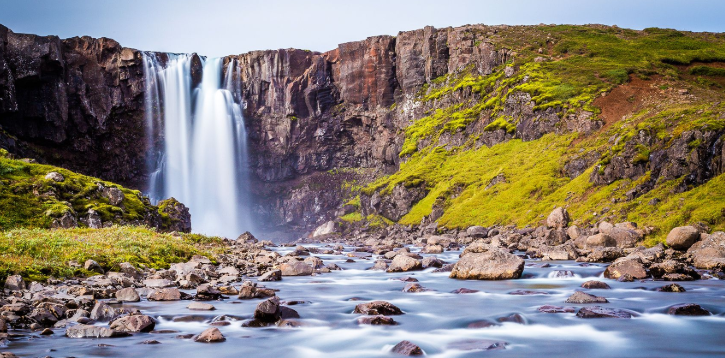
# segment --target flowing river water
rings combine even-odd
[[[314,276],[284,277],[282,281],[265,283],[266,287],[280,290],[276,294],[284,301],[305,301],[291,307],[299,312],[301,327],[242,328],[242,322],[252,317],[255,307],[263,299],[241,300],[235,297],[220,301],[210,301],[217,309],[209,312],[191,311],[186,308],[190,301],[160,302],[143,301],[124,306],[138,309],[158,320],[155,330],[169,333],[137,333],[130,337],[107,339],[72,339],[64,337],[61,328],[53,336],[41,336],[36,333],[13,331],[9,347],[1,348],[21,356],[88,357],[377,357],[394,356],[390,348],[404,339],[419,345],[428,357],[549,357],[572,356],[603,357],[665,357],[724,356],[725,350],[722,335],[725,330],[725,283],[715,279],[680,283],[688,291],[683,293],[656,292],[656,288],[670,282],[651,281],[624,283],[602,278],[606,264],[582,264],[571,261],[552,261],[546,268],[541,261],[528,260],[522,279],[501,281],[467,281],[450,279],[445,272],[436,273],[431,270],[403,273],[389,273],[368,270],[374,264],[375,256],[368,259],[355,258],[353,263],[344,255],[317,255],[327,264],[335,263],[344,270]],[[630,310],[637,314],[631,319],[582,319],[571,313],[542,313],[537,309],[543,305],[583,307],[592,305],[568,304],[564,301],[576,290],[582,290],[610,300],[600,306]],[[400,324],[393,326],[358,325],[354,308],[360,302],[384,299],[401,308],[406,314],[392,317]],[[227,342],[206,344],[176,337],[185,334],[197,334],[210,327],[209,323],[222,314],[232,320],[230,325],[219,327]],[[705,317],[670,316],[666,314],[667,308],[677,303],[699,303],[713,315]],[[411,293],[401,292],[406,283],[394,278],[414,276],[428,292]],[[475,349],[479,340],[506,341],[505,349],[485,351]],[[613,289],[584,290],[579,285],[592,278],[607,282]],[[520,313],[524,323],[497,323],[497,319]],[[447,262],[454,263],[461,251],[450,251],[436,256]],[[469,328],[470,324],[483,321],[496,323],[488,328]],[[511,295],[519,289],[540,292],[532,295]],[[480,291],[464,294],[451,293],[460,287]],[[560,271],[571,271],[570,277],[558,277]],[[283,255],[293,249],[276,248]],[[156,340],[161,344],[141,344],[148,340]]]

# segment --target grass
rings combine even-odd
[[[194,234],[185,234],[175,235],[160,233],[144,227],[122,226],[115,226],[110,228],[96,229],[61,229],[57,230],[35,229],[17,229],[0,232],[0,279],[12,274],[20,274],[27,279],[41,281],[49,276],[58,277],[85,276],[92,273],[67,265],[72,259],[82,264],[88,259],[96,260],[105,270],[118,270],[120,262],[128,262],[138,267],[145,266],[158,269],[167,268],[173,263],[186,261],[196,254],[205,255],[213,259],[216,254],[221,252],[222,239]]]
[[[110,182],[83,175],[58,167],[27,162],[9,158],[6,151],[0,149],[0,230],[19,228],[48,228],[54,219],[70,212],[82,218],[92,209],[98,212],[104,222],[142,222],[149,213],[157,210],[140,191],[128,189]],[[124,200],[119,206],[111,205],[100,187],[120,189],[124,195]],[[63,175],[65,180],[59,183],[44,177],[51,172],[57,172]]]

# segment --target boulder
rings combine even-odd
[[[421,261],[403,254],[398,254],[392,261],[387,270],[387,272],[404,272],[422,269],[422,265]]]
[[[576,316],[582,318],[614,318],[627,319],[632,318],[633,314],[631,312],[624,310],[612,308],[606,308],[598,306],[593,306],[589,307],[583,307],[577,312]]]
[[[597,303],[608,303],[608,300],[606,298],[593,295],[581,291],[577,291],[569,297],[566,301],[566,303],[584,304]]]
[[[224,342],[226,339],[217,327],[213,327],[207,329],[197,336],[193,338],[195,342],[208,343]]]
[[[281,270],[275,270],[270,270],[258,277],[258,281],[266,282],[273,281],[279,281],[283,278],[281,278],[282,274]]]
[[[571,225],[573,226],[568,227],[566,231],[567,234],[571,240],[575,240],[579,238],[582,234],[582,229],[575,225]]]
[[[49,172],[45,177],[46,180],[51,180],[57,182],[63,182],[65,179],[63,175],[57,172],[53,171],[54,172]]]
[[[301,261],[294,261],[292,262],[280,264],[281,276],[310,276],[313,272],[313,268],[309,265]]]
[[[91,271],[96,272],[100,274],[104,274],[105,272],[103,269],[96,261],[90,259],[84,262],[84,269],[88,271]]]
[[[673,283],[668,285],[667,285],[657,288],[657,291],[662,292],[678,292],[676,293],[686,292],[685,288],[677,284]]]
[[[197,287],[197,291],[195,297],[194,295],[194,300],[204,301],[213,300],[217,300],[221,298],[221,292],[215,287],[209,284],[202,284]]]
[[[280,319],[281,316],[279,299],[275,296],[264,301],[258,304],[254,312],[254,319],[263,322],[271,323],[275,322]]]
[[[383,315],[376,315],[372,316],[364,316],[357,319],[358,324],[379,325],[397,325],[397,323],[392,317],[388,317]]]
[[[370,270],[379,271],[384,271],[388,269],[388,263],[384,260],[376,260],[374,264],[370,269]]]
[[[354,312],[355,313],[367,315],[402,315],[403,313],[398,307],[388,302],[384,301],[371,301],[373,302],[359,304],[355,307]]]
[[[406,292],[411,293],[428,291],[423,286],[418,283],[409,283],[403,288],[402,292]]]
[[[138,302],[140,301],[140,297],[137,291],[132,287],[129,287],[116,291],[115,295],[117,300],[121,302]]]
[[[609,285],[604,282],[595,280],[585,281],[581,286],[582,288],[591,289],[612,289]]]
[[[451,278],[464,279],[493,280],[514,279],[520,278],[524,268],[524,260],[517,256],[503,250],[491,250],[484,253],[470,253],[463,256],[455,265],[450,275]]]
[[[666,314],[673,315],[699,316],[707,316],[711,315],[711,313],[697,304],[692,303],[680,304],[669,307]]]
[[[471,237],[476,238],[483,238],[487,237],[488,233],[488,229],[484,227],[480,226],[471,226],[466,230],[466,234]]]
[[[90,313],[90,319],[97,321],[109,321],[117,315],[114,309],[103,301],[97,301],[95,305]]]
[[[618,279],[622,276],[629,275],[634,279],[643,279],[649,277],[646,270],[640,259],[624,257],[616,260],[615,262],[608,266],[604,272],[604,277],[612,279]]]
[[[133,315],[121,317],[115,320],[110,324],[110,328],[117,331],[122,332],[149,332],[153,330],[155,326],[155,321],[150,317],[146,315]]]
[[[24,290],[27,288],[23,279],[20,275],[7,276],[4,286],[5,289],[13,291]]]
[[[193,310],[208,311],[215,310],[215,308],[213,305],[201,302],[198,302],[194,301],[196,302],[191,302],[187,307],[187,309]]]
[[[175,301],[181,299],[181,292],[176,288],[164,288],[158,289],[153,291],[152,293],[148,295],[147,299],[150,301]]]
[[[688,249],[687,253],[692,257],[694,266],[699,269],[721,269],[725,268],[725,232],[715,232],[704,239],[695,243]]]
[[[392,349],[392,353],[400,355],[412,356],[417,355],[425,355],[421,348],[414,344],[406,340],[404,340],[395,345]]]
[[[423,268],[434,267],[438,268],[442,267],[445,263],[436,257],[434,256],[427,256],[429,257],[425,257],[422,261],[422,264]]]
[[[674,227],[669,233],[666,238],[666,242],[668,246],[676,250],[687,250],[700,239],[700,232],[695,227],[691,226]]]
[[[124,337],[130,335],[126,332],[122,332],[114,330],[110,328],[88,325],[80,324],[67,328],[65,333],[67,337],[72,338],[103,338]]]
[[[617,247],[617,241],[609,235],[604,233],[601,233],[587,237],[585,244],[586,248],[589,249],[596,247]]]
[[[546,223],[549,228],[564,228],[568,226],[570,220],[569,215],[566,209],[561,207],[557,207],[551,212],[547,218]]]

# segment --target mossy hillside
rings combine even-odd
[[[443,76],[422,87],[418,98],[423,102],[436,104],[437,100],[467,88],[475,92],[474,101],[465,107],[475,109],[465,114],[460,111],[460,104],[438,109],[429,116],[419,119],[406,130],[406,140],[400,155],[405,157],[414,153],[421,139],[428,138],[434,143],[442,132],[462,129],[482,113],[488,118],[497,119],[509,95],[516,92],[529,93],[536,104],[535,109],[556,108],[562,115],[582,109],[597,114],[600,109],[591,105],[597,97],[628,81],[630,74],[646,79],[657,76],[672,80],[679,80],[683,76],[677,66],[700,61],[725,61],[725,34],[691,33],[665,29],[649,29],[638,31],[594,25],[590,26],[519,26],[498,28],[495,35],[473,33],[475,37],[484,38],[498,48],[505,48],[515,52],[514,59],[509,63],[500,66],[487,76],[475,75],[470,67],[460,72]],[[719,76],[724,69],[707,66],[695,66],[688,71],[692,75]],[[503,73],[506,66],[517,69],[509,78]],[[702,85],[710,85],[714,82],[701,78],[692,79]]]
[[[96,229],[16,229],[0,232],[0,279],[12,274],[20,274],[27,279],[42,280],[49,276],[58,277],[67,277],[92,274],[81,269],[73,268],[67,264],[73,259],[81,264],[88,259],[96,260],[105,270],[118,270],[120,262],[128,262],[138,267],[143,266],[159,269],[168,268],[171,263],[188,261],[192,256],[198,254],[205,255],[213,259],[215,255],[222,252],[222,239],[194,234],[165,234],[144,227],[124,226],[115,226],[110,228]]]
[[[122,220],[126,222],[142,221],[147,213],[155,209],[139,191],[129,189],[99,179],[78,174],[62,168],[12,159],[3,151],[0,155],[0,230],[4,230],[22,227],[30,228],[34,227],[45,228],[49,227],[53,220],[70,211],[80,217],[86,215],[90,209],[97,211],[104,222],[118,222]],[[125,197],[120,206],[111,205],[108,198],[103,196],[100,187],[121,189]],[[51,172],[58,172],[66,179],[60,183],[44,177]]]

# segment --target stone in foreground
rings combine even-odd
[[[354,313],[362,314],[367,315],[402,315],[403,313],[398,307],[388,302],[384,301],[373,301],[373,302],[358,304],[355,308]]]
[[[259,303],[254,312],[254,316],[255,320],[262,322],[269,323],[275,322],[280,319],[281,315],[279,299],[276,296]]]
[[[516,279],[520,278],[524,268],[524,260],[517,256],[503,250],[493,250],[483,253],[470,253],[463,256],[455,265],[449,277],[451,278],[464,279],[493,280]]]
[[[73,326],[66,329],[66,336],[70,338],[105,338],[124,337],[130,335],[127,333],[114,330],[113,329],[99,326],[85,325],[79,325]]]
[[[598,306],[593,306],[591,307],[583,307],[577,312],[576,316],[582,318],[610,318],[629,319],[633,317],[632,313],[627,311],[613,308],[606,308]]]
[[[117,331],[122,332],[149,332],[153,330],[155,326],[155,321],[151,317],[144,315],[133,315],[131,316],[127,316],[117,319],[111,323],[110,328]]]
[[[392,349],[392,352],[396,354],[409,356],[418,355],[424,355],[422,349],[418,346],[406,340],[404,340],[395,345]]]
[[[213,327],[204,331],[193,339],[195,342],[208,343],[224,342],[226,339],[217,327]]]

